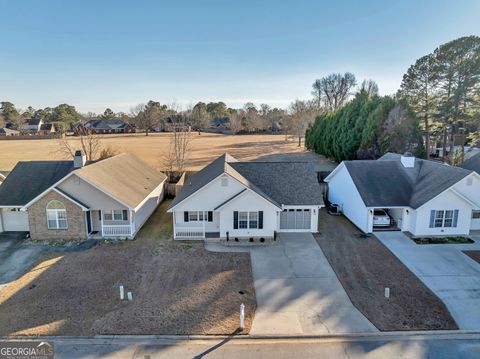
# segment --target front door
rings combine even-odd
[[[87,226],[87,231],[89,235],[92,231],[91,216],[91,212],[89,211],[86,212]]]

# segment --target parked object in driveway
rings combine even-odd
[[[376,209],[375,211],[374,209],[373,220],[373,226],[376,227],[386,227],[390,226],[391,222],[390,216],[388,214],[385,210],[381,209]]]

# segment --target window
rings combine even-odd
[[[249,220],[249,228],[258,228],[258,212],[248,212]]]
[[[432,210],[431,213],[430,224],[430,228],[434,227],[437,228],[446,228],[457,227],[458,215],[458,210]]]
[[[48,229],[67,229],[68,225],[65,207],[62,202],[55,200],[48,202],[46,211],[47,213],[47,221]]]
[[[103,211],[103,217],[105,221],[127,221],[128,219],[128,211],[126,210],[110,210],[106,211]]]
[[[240,229],[244,229],[248,228],[248,213],[250,212],[239,212],[239,227]]]
[[[188,221],[193,221],[191,222],[200,221],[206,221],[207,219],[207,213],[209,212],[199,211],[189,211],[188,214]],[[186,219],[185,221],[187,221]]]
[[[472,213],[472,219],[480,219],[480,211],[478,210],[473,210]]]

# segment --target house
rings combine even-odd
[[[479,174],[480,174],[480,153],[478,153],[476,154],[465,161],[461,166],[463,168],[468,170],[475,171]]]
[[[92,131],[97,134],[123,133],[135,133],[135,126],[131,125],[120,119],[93,119],[85,122],[77,123],[74,127],[74,132],[76,136],[87,131]]]
[[[186,179],[182,188],[169,207],[168,212],[173,213],[174,239],[235,238],[267,238],[274,237],[275,232],[317,232],[318,224],[318,211],[324,204],[316,173],[310,163],[304,162],[240,162],[228,154],[224,154],[194,175]]]
[[[437,162],[419,159],[407,154],[403,155],[388,153],[378,160],[344,161],[324,180],[328,183],[328,199],[331,203],[338,204],[346,217],[365,233],[370,233],[378,229],[374,227],[374,211],[383,208],[394,221],[394,225],[401,231],[407,231],[417,236],[468,235],[471,229],[480,229],[480,177],[477,173],[464,169],[450,166]]]
[[[21,129],[24,131],[22,132],[28,133],[37,134],[44,123],[44,121],[42,119],[32,118],[33,119],[29,119],[26,123],[21,126]]]
[[[0,128],[0,136],[6,137],[7,136],[19,136],[20,134],[20,132],[16,130],[7,128]]]
[[[124,153],[98,162],[88,163],[81,151],[77,151],[73,161],[39,161],[19,162],[9,174],[0,188],[0,231],[29,231],[32,239],[37,240],[54,239],[81,240],[93,237],[112,237],[133,238],[163,198],[166,176],[152,168],[131,154]]]
[[[54,124],[50,123],[45,123],[41,125],[39,130],[38,133],[40,135],[50,135],[55,133],[56,131]]]

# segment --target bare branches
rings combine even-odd
[[[58,140],[58,147],[56,152],[62,155],[67,158],[73,158],[76,151],[78,150],[82,150],[86,157],[87,161],[91,161],[96,159],[98,154],[102,147],[101,142],[101,138],[99,135],[95,135],[92,130],[84,127],[79,127],[77,132],[78,136],[73,140],[67,140],[66,136]],[[78,145],[77,142],[77,138],[78,140]]]

